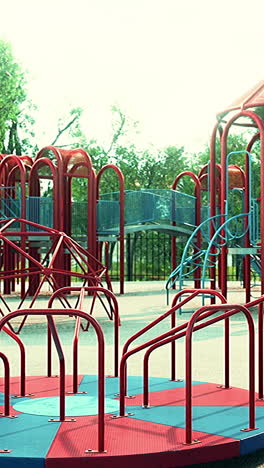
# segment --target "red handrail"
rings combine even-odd
[[[264,296],[260,297],[251,302],[246,304],[245,307],[248,309],[257,305],[259,305],[258,316],[258,343],[259,341],[258,350],[258,371],[259,379],[258,377],[259,391],[258,399],[263,399],[263,308]],[[144,389],[143,404],[147,408],[149,404],[148,397],[148,361],[151,353],[160,346],[164,345],[168,343],[174,343],[173,338],[153,345],[148,350],[145,354],[144,358],[143,385]],[[199,327],[195,327],[195,330],[201,329],[200,325]],[[225,383],[225,389],[230,386]],[[225,363],[225,378],[226,376],[226,365]],[[202,318],[206,318],[204,315]],[[227,356],[227,353],[224,355]],[[229,363],[228,366],[229,369]]]
[[[172,308],[176,305],[181,296],[187,294],[192,294],[196,293],[194,297],[200,294],[208,294],[212,296],[217,297],[221,300],[222,303],[226,303],[226,298],[219,292],[212,289],[198,289],[200,290],[190,288],[183,290],[179,291],[174,297],[172,303]],[[225,364],[226,372],[225,381],[225,385],[228,386],[229,382],[229,368],[228,364],[229,360],[229,324],[228,319],[225,322]],[[171,344],[171,380],[176,380],[176,344],[174,340]],[[171,315],[171,328],[176,327],[176,309]],[[190,301],[192,297],[191,295]]]
[[[105,386],[104,384],[105,372],[104,368],[105,364],[105,347],[103,331],[96,319],[82,311],[75,309],[25,309],[21,309],[10,313],[6,316],[0,319],[0,331],[9,320],[19,316],[34,316],[32,315],[45,316],[50,319],[51,317],[50,324],[52,324],[52,316],[67,315],[73,315],[89,321],[95,330],[98,342],[98,452],[104,452],[104,408]],[[62,381],[60,385],[60,399],[65,398],[65,384],[62,377]],[[59,354],[61,369],[63,376],[63,356]],[[56,338],[56,331],[55,329],[54,337]],[[59,349],[58,345],[57,352]]]
[[[64,287],[59,289],[53,293],[49,300],[48,304],[48,308],[52,308],[53,301],[58,298],[70,292],[80,292],[81,290],[85,291],[89,293],[104,293],[107,298],[112,302],[112,312],[114,316],[114,377],[118,377],[119,357],[119,332],[120,320],[118,303],[116,298],[112,292],[104,288],[97,286],[86,286],[82,287]],[[78,365],[76,353],[77,353],[79,330],[76,323],[74,339],[74,351],[73,362],[74,364],[73,375],[75,375],[75,381],[78,374],[77,364]],[[51,342],[48,331],[48,356],[47,360],[48,364],[48,375],[51,375]]]
[[[250,348],[249,356],[250,366],[249,364],[250,373],[249,377],[250,381],[249,412],[249,430],[255,429],[255,412],[254,389],[254,323],[250,313],[244,306],[221,304],[202,307],[193,316],[189,323],[183,324],[175,329],[160,336],[158,341],[155,339],[137,347],[123,356],[120,365],[120,416],[124,416],[125,412],[124,397],[125,399],[124,384],[126,362],[129,356],[153,344],[153,346],[146,352],[144,360],[144,395],[146,395],[146,389],[145,384],[148,380],[148,357],[153,350],[159,347],[185,336],[187,337],[192,332],[210,325],[242,311],[246,316],[249,326]],[[190,443],[191,423],[191,403],[190,399],[191,391],[191,384],[190,379],[191,375],[189,361],[191,355],[190,351],[186,358],[186,389],[188,381],[188,387],[186,401],[186,443]],[[195,327],[195,322],[202,320],[220,310],[235,309],[225,313],[218,317],[212,319]],[[173,332],[178,334],[173,336],[169,336]],[[148,405],[148,401],[144,400],[144,404]],[[168,337],[162,341],[159,340]],[[185,327],[187,329],[182,331]],[[190,338],[188,342],[189,346]]]
[[[18,345],[20,350],[20,396],[25,396],[25,385],[26,387],[25,381],[25,377],[26,359],[25,348],[23,343],[20,339],[12,330],[7,327],[3,326],[2,329],[5,333],[9,335]],[[10,316],[11,311],[8,315],[9,318]],[[4,316],[4,318],[6,317],[8,316]]]
[[[224,314],[211,320],[210,323],[215,323],[227,317],[225,316],[232,316],[240,312],[244,313],[248,323],[249,333],[249,426],[248,430],[255,430],[255,360],[254,351],[255,353],[254,344],[254,322],[250,312],[245,306],[235,304],[235,305],[222,304],[218,305],[204,306],[194,313],[189,322],[186,332],[186,410],[186,444],[192,444],[192,334],[195,324],[204,313],[208,312],[212,315],[217,312],[223,310]],[[201,328],[208,326],[208,322],[201,325]]]
[[[192,332],[206,327],[217,322],[242,311],[243,312],[247,311],[246,317],[249,325],[250,348],[249,357],[249,376],[250,384],[249,407],[249,420],[250,430],[254,430],[255,420],[255,406],[254,395],[255,391],[254,384],[254,323],[250,313],[244,306],[221,304],[223,305],[204,306],[194,313],[188,324],[187,330],[159,342],[147,350],[144,357],[144,374],[143,378],[144,382],[144,398],[143,403],[144,407],[148,407],[148,365],[150,354],[157,348],[167,344],[184,336],[186,336],[186,443],[191,443],[191,420],[192,416],[191,407],[191,392],[192,388],[191,375],[191,339],[189,335],[191,336]],[[194,326],[196,322],[209,317],[220,310],[231,309],[231,311],[225,313],[218,317],[208,320],[208,321],[197,326]],[[179,332],[182,326],[177,328]]]
[[[204,289],[187,289],[181,291],[176,294],[173,300],[171,309],[170,309],[162,315],[153,321],[128,339],[123,347],[122,355],[126,354],[131,343],[143,334],[152,328],[170,315],[171,315],[171,328],[175,328],[176,324],[175,314],[177,310],[187,303],[200,294],[211,294],[218,297],[224,303],[226,300],[220,292],[212,290]],[[176,369],[175,348],[175,344],[176,343],[172,342],[171,347],[171,380],[175,380]],[[183,300],[180,304],[177,304],[177,301],[182,295],[190,293],[191,295]],[[125,393],[126,391],[126,378],[125,380]]]
[[[4,353],[0,352],[0,358],[1,358],[4,365],[4,411],[3,415],[2,413],[0,414],[8,418],[10,415],[10,367],[8,359]]]
[[[155,345],[158,347],[164,344],[170,343],[175,340],[184,336],[186,332],[184,331],[175,337],[175,334],[187,328],[189,322],[188,321],[173,329],[171,329],[167,332],[152,339],[147,342],[140,345],[123,355],[120,364],[120,416],[124,416],[125,412],[125,406],[126,384],[126,367],[127,359],[134,354],[150,346]],[[209,314],[205,313],[199,320],[206,318]]]

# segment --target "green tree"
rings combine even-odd
[[[0,39],[0,153],[9,153],[21,154],[27,151],[29,147],[32,147],[32,138],[34,135],[33,130],[34,120],[33,115],[34,107],[31,102],[27,99],[26,78],[24,73],[14,57],[11,45]]]

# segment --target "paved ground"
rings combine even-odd
[[[164,282],[146,283],[136,283],[126,284],[126,292],[124,296],[117,295],[122,324],[120,328],[120,352],[124,342],[133,334],[167,310]],[[193,347],[194,351],[193,374],[193,379],[223,384],[223,322],[195,333]],[[248,346],[247,327],[244,319],[240,313],[231,319],[231,353],[232,359],[231,382],[233,386],[248,388]],[[29,321],[23,329],[21,336],[27,347],[27,372],[31,375],[44,374],[46,365],[45,350],[46,339],[45,335],[46,325],[45,320],[35,319]],[[97,364],[96,359],[96,338],[94,333],[91,329],[86,333],[82,333],[80,341],[80,366],[79,373],[95,373]],[[113,323],[108,318],[102,306],[98,305],[93,314],[98,320],[104,330],[106,342],[106,374],[112,374],[113,350]],[[74,322],[73,317],[65,316],[58,321],[58,327],[63,345],[67,364],[67,373],[71,373],[72,358],[71,353]],[[264,467],[264,450],[255,454],[231,461],[218,462],[211,464],[195,465],[206,468],[245,467],[249,468]],[[152,353],[150,374],[155,376],[169,377],[169,347],[164,347]],[[16,346],[12,343],[8,337],[2,336],[1,341],[1,350],[9,356],[11,361],[11,375],[19,375],[19,365]],[[181,338],[177,345],[177,377],[184,377],[184,342]],[[132,375],[142,375],[142,355],[138,354],[129,361],[128,372]],[[239,284],[232,284],[229,296],[229,301],[235,303],[244,303],[244,295],[239,288]],[[152,337],[167,330],[170,324],[167,318],[155,331],[148,332],[147,337]],[[191,315],[189,304],[188,311],[178,316],[178,323],[184,323]],[[19,301],[15,296],[7,300],[12,310],[17,308]],[[37,307],[47,307],[47,297],[43,296]],[[57,359],[54,352],[53,362],[54,373],[58,373]],[[193,311],[202,304],[197,301],[191,307]],[[87,298],[86,304],[88,310],[91,299]],[[259,293],[256,288],[253,294],[257,297]],[[70,298],[73,305],[76,298]],[[118,292],[118,285],[113,286]],[[174,297],[172,292],[169,300]],[[257,312],[253,311],[254,319]]]

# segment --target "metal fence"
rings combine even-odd
[[[166,280],[171,272],[171,236],[165,233],[153,231],[141,231],[126,235],[125,240],[125,281],[141,281]],[[228,281],[243,281],[243,255],[232,255],[229,259],[229,263],[227,275]],[[109,255],[108,262],[111,279],[114,281],[119,281],[119,242],[109,244]],[[177,265],[181,261],[181,257],[186,241],[186,236],[179,236],[177,239]],[[258,284],[259,280],[259,275],[252,269],[251,279],[254,284]],[[103,262],[107,263],[107,259],[103,258]]]

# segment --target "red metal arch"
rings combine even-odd
[[[58,172],[56,167],[51,160],[45,157],[39,158],[41,159],[36,159],[31,168],[29,176],[29,196],[35,196],[39,197],[40,195],[39,181],[38,170],[45,166],[48,166],[52,174],[53,186],[53,199],[54,203],[53,210],[53,228],[60,230],[59,217],[59,191]]]
[[[177,176],[174,181],[172,185],[172,190],[176,190],[179,182],[182,178],[186,176],[190,177],[193,181],[195,185],[194,186],[194,193],[196,198],[195,211],[195,222],[198,227],[201,223],[201,182],[198,176],[196,176],[193,172],[189,171],[184,171]],[[171,248],[172,254],[171,258],[172,266],[172,270],[176,270],[176,237],[172,235],[171,240]],[[200,280],[196,279],[200,277],[200,269],[198,268],[195,272],[195,287],[200,288]],[[202,243],[201,234],[200,230],[197,234],[197,245],[198,249],[201,248],[201,241]],[[173,221],[172,223],[175,227],[176,223],[177,222]]]
[[[99,189],[100,187],[100,181],[102,176],[107,170],[112,169],[116,174],[118,178],[119,182],[119,231],[120,253],[120,294],[124,293],[124,253],[125,223],[125,217],[124,213],[125,199],[125,188],[124,177],[122,171],[116,166],[112,164],[107,164],[100,169],[97,175],[96,182],[96,196],[99,201],[100,193]]]
[[[21,196],[21,216],[24,220],[26,217],[26,186],[25,188],[26,182],[26,170],[25,165],[21,159],[18,156],[14,155],[6,155],[0,163],[0,174],[6,170],[9,162],[14,162],[15,166],[17,166],[20,171]],[[5,178],[7,178],[8,174],[7,173]]]
[[[241,117],[244,116],[251,118],[258,128],[260,137],[260,170],[261,178],[260,187],[261,191],[260,212],[261,234],[261,250],[263,253],[264,245],[264,196],[263,192],[264,186],[264,124],[261,118],[253,112],[248,110],[244,110],[231,117],[225,127],[221,141],[221,164],[222,168],[221,201],[221,212],[224,213],[226,196],[226,167],[227,139],[229,131],[232,124]],[[222,248],[221,261],[221,286],[224,297],[227,293],[227,280],[226,276],[227,264],[227,250],[226,246]],[[249,256],[245,255],[245,269],[246,291],[246,300],[249,301],[250,291],[250,263]],[[246,175],[245,198],[245,212],[249,211],[249,194],[248,171],[249,164],[247,152],[246,155]],[[261,263],[261,294],[264,294],[264,262]],[[249,241],[247,238],[247,244]]]

